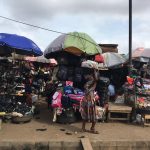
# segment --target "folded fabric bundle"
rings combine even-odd
[[[23,114],[15,112],[12,112],[12,116],[17,117],[23,117]]]
[[[94,61],[90,60],[85,60],[87,61],[83,61],[81,65],[81,67],[91,68],[99,70],[104,69],[106,69],[105,65],[102,63],[98,63]]]

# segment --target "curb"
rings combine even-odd
[[[12,141],[8,142],[0,142],[0,150],[83,150],[83,148],[80,140],[78,141],[46,141],[28,142],[21,142],[17,141],[17,142]],[[130,150],[150,150],[150,141],[125,141],[121,140],[123,141],[91,141],[91,144],[93,148],[93,150]]]

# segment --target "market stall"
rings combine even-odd
[[[23,122],[31,120],[31,116],[33,112],[32,102],[29,104],[27,100],[29,95],[30,95],[31,100],[33,95],[29,92],[31,88],[30,84],[28,81],[28,93],[27,90],[27,78],[28,80],[29,81],[29,77],[28,75],[30,74],[31,68],[29,68],[21,62],[16,61],[15,58],[15,54],[26,55],[31,55],[38,56],[42,55],[42,52],[38,46],[31,40],[25,37],[13,34],[1,33],[0,34],[0,55],[5,56],[11,56],[14,52],[14,56],[12,60],[10,60],[6,59],[5,61],[1,61],[0,66],[0,75],[1,73],[0,80],[1,83],[0,88],[0,117],[4,119],[6,117],[10,119],[15,122],[23,121]]]
[[[141,118],[141,123],[145,122],[144,121],[143,119],[142,121],[142,117],[144,120],[144,116],[150,114],[150,86],[149,88],[150,80],[148,79],[144,79],[140,77],[130,78],[132,77],[127,77],[128,79],[128,83],[126,83],[124,87],[125,91],[124,96],[125,94],[125,103],[130,106],[133,107],[133,119],[135,119],[137,118],[135,117],[140,115]]]
[[[48,89],[49,93],[48,94],[47,100],[49,104],[49,106],[53,108],[54,115],[53,120],[54,121],[66,123],[64,122],[73,122],[76,120],[75,117],[75,113],[80,111],[79,110],[81,101],[82,100],[84,96],[84,92],[85,76],[90,73],[93,72],[93,68],[96,63],[97,69],[105,67],[91,60],[92,59],[94,59],[96,54],[100,54],[101,53],[101,49],[91,37],[84,33],[74,32],[73,32],[63,35],[62,35],[57,38],[48,46],[44,52],[44,56],[47,58],[54,58],[57,60],[58,64],[54,69],[52,77],[52,80]],[[103,100],[107,98],[107,86],[102,86],[105,88],[100,90],[99,89],[99,94],[103,92],[105,89],[105,94],[101,95],[102,98],[103,96]],[[107,80],[105,82],[105,79],[101,79],[101,81],[99,84],[107,82]],[[59,103],[55,104],[56,100]],[[97,100],[99,106],[99,101],[97,98]],[[99,97],[97,94],[94,96]]]
[[[19,67],[19,63],[15,62],[15,64],[13,64],[7,60],[4,62],[0,62],[1,63],[0,70],[1,75],[0,80],[1,83],[0,88],[0,111],[3,115],[8,117],[8,113],[10,116],[10,118],[14,116],[16,117],[17,116],[21,117],[31,110],[31,106],[28,106],[26,102],[26,98],[25,87],[24,83],[25,79],[23,72],[22,73],[21,75],[20,71],[21,73],[21,68]],[[16,112],[15,114],[13,113]]]

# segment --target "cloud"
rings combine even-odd
[[[17,18],[15,19],[20,19],[24,18],[26,20],[39,20],[46,19],[48,16],[51,20],[51,18],[61,14],[63,13],[68,14],[83,14],[92,13],[101,17],[101,15],[111,14],[112,13],[116,15],[125,14],[127,13],[128,3],[128,2],[125,3],[124,0],[106,0],[108,1],[103,0],[99,1],[95,0],[63,0],[63,2],[60,0],[21,0],[23,1],[17,0],[12,0],[14,1],[7,0],[3,0],[3,4],[5,8],[7,6],[13,17]],[[123,4],[124,2],[124,5],[121,4]]]
[[[146,11],[150,12],[149,5],[150,7],[150,1],[148,0],[140,1],[142,0],[131,0],[133,1],[132,4],[133,9],[133,13],[139,15],[140,14],[144,15],[142,14],[145,14]]]
[[[127,53],[128,49],[128,1],[122,0],[59,0],[12,0],[14,1],[6,0],[1,0],[0,3],[1,15],[14,19],[32,24],[51,29],[63,32],[69,32],[76,31],[85,32],[89,34],[97,43],[115,43],[119,44],[119,52]],[[150,1],[148,0],[140,1],[142,0],[133,0],[133,49],[139,46],[150,46],[148,39],[150,36],[150,15],[149,17],[150,11],[149,7],[150,5]],[[49,43],[55,39],[59,34],[54,33],[23,25],[6,20],[0,20],[0,32],[4,32],[20,34],[28,37],[32,39],[43,49],[45,49]]]
[[[46,19],[48,16],[51,20],[51,18],[63,13],[68,14],[82,14],[93,13],[99,16],[100,18],[103,14],[104,15],[116,16],[128,16],[128,1],[122,0],[99,0],[101,1],[95,0],[63,0],[63,2],[60,0],[12,0],[14,1],[6,0],[2,0],[4,6],[8,6],[7,7],[13,16],[18,19],[24,18],[27,20],[37,20]],[[149,8],[150,2],[149,0],[144,0],[144,2],[140,0],[133,0],[133,13],[136,14],[141,14],[145,12],[146,11],[150,12]]]

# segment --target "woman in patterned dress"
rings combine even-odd
[[[90,132],[92,133],[99,134],[97,133],[99,132],[95,131],[96,119],[96,101],[95,103],[94,93],[96,86],[98,78],[98,71],[94,69],[94,74],[90,74],[85,77],[85,78],[87,81],[84,86],[85,91],[85,95],[82,101],[81,100],[81,105],[80,110],[83,121],[82,126],[82,131],[84,132],[89,131],[85,129],[86,122],[91,122],[92,124],[91,129],[90,127]]]

